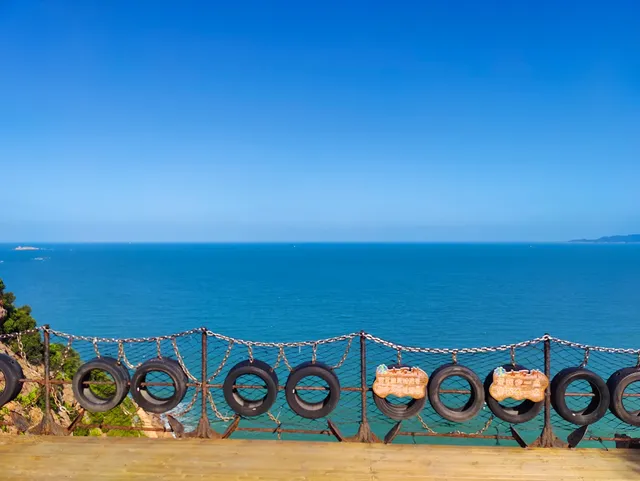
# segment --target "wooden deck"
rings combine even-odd
[[[640,450],[594,450],[527,449],[500,447],[482,447],[350,444],[227,440],[222,441],[202,440],[11,436],[0,436],[0,477],[1,481],[20,480],[151,480],[155,481],[192,479],[235,480],[434,480],[442,481],[461,480],[581,480],[627,481],[640,478]]]

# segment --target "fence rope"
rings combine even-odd
[[[22,333],[18,333],[16,339],[18,346],[19,350],[19,354],[22,358],[26,360],[26,355],[24,351],[24,347],[22,341]]]
[[[226,416],[221,413],[220,412],[217,407],[215,403],[212,395],[210,391],[208,389],[206,394],[210,405],[215,416],[219,419],[225,422],[231,421],[234,417],[232,416]]]
[[[279,349],[278,356],[276,360],[276,362],[272,368],[272,370],[276,370],[278,367],[281,361],[284,361],[285,365],[289,371],[292,371],[293,369],[288,360],[284,351],[284,346],[280,346]]]
[[[489,418],[485,423],[482,428],[472,433],[468,433],[458,430],[452,431],[445,433],[438,433],[428,426],[420,414],[418,414],[417,417],[420,423],[425,430],[431,434],[437,435],[440,434],[468,435],[474,436],[478,436],[484,434],[489,428],[494,420],[494,416],[492,414]]]
[[[347,344],[344,352],[343,355],[337,364],[332,367],[332,369],[337,369],[341,367],[343,365],[347,358],[352,344],[353,338],[350,338],[347,342]]]
[[[175,417],[181,417],[183,416],[192,410],[198,398],[201,389],[199,386],[195,388],[194,394],[191,400],[190,401],[184,408],[177,412],[173,413],[168,413]]]
[[[229,342],[227,349],[223,358],[217,369],[214,372],[206,381],[206,383],[208,383],[215,379],[220,373],[221,372],[229,357],[231,353],[233,346],[233,342]]]
[[[195,382],[199,382],[198,378],[195,377],[188,369],[179,350],[175,336],[174,338],[171,338],[171,341],[173,348],[175,354],[179,364],[182,369],[188,377],[190,379]]]
[[[4,333],[0,334],[0,341],[2,341],[8,339],[16,338],[20,336],[32,334],[41,332],[47,329],[43,326],[40,327],[38,327],[31,329],[17,332],[9,333]]]
[[[128,359],[126,355],[124,345],[124,341],[123,343],[122,341],[118,343],[118,361],[122,361],[125,365],[127,367],[132,370],[135,370],[142,365],[142,362],[135,365],[131,363]]]
[[[587,347],[584,351],[584,357],[583,362],[582,362],[580,367],[585,368],[589,360],[590,353],[590,349],[588,348]]]
[[[487,346],[464,348],[435,348],[407,346],[394,343],[365,332],[352,333],[339,336],[312,341],[282,342],[270,342],[252,341],[230,337],[202,328],[197,328],[169,335],[133,338],[118,338],[96,337],[75,335],[55,330],[45,327],[40,327],[20,332],[0,335],[0,339],[8,338],[44,331],[62,338],[93,342],[108,343],[137,343],[163,341],[191,335],[204,332],[210,337],[240,345],[248,346],[273,348],[288,347],[310,347],[315,344],[319,345],[345,341],[361,335],[368,340],[385,346],[395,350],[401,350],[405,352],[439,354],[451,354],[456,351],[460,354],[468,354],[498,352],[518,348],[528,347],[545,341],[549,341],[566,346],[582,349],[588,348],[592,351],[636,355],[640,354],[640,349],[628,348],[615,348],[591,345],[573,342],[547,335],[516,343],[494,346]]]

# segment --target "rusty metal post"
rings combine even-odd
[[[565,447],[568,445],[562,442],[554,433],[551,421],[551,388],[549,384],[545,392],[544,407],[544,423],[543,430],[540,436],[531,446],[546,448],[555,447]],[[551,380],[551,341],[548,334],[545,334],[544,347],[544,372],[547,379]]]
[[[367,423],[367,383],[366,376],[367,378],[366,367],[366,339],[362,331],[360,334],[360,364],[361,386],[361,423]]]
[[[55,422],[52,416],[50,399],[51,397],[50,360],[50,336],[49,325],[45,325],[43,331],[44,357],[44,382],[45,410],[41,422],[30,430],[31,434],[54,435],[65,435],[68,433],[62,427]]]
[[[197,389],[200,389],[201,399],[201,415],[198,425],[194,431],[184,434],[185,437],[211,438],[220,439],[220,434],[213,430],[210,425],[207,412],[208,389],[207,378],[208,337],[206,328],[201,328],[201,380]],[[175,426],[174,431],[179,430],[182,426],[174,419]]]
[[[207,370],[208,364],[207,360],[208,348],[208,340],[205,328],[202,330],[201,337],[201,348],[202,352],[201,359],[201,418],[207,418],[207,395],[208,391],[207,380]]]
[[[368,391],[367,380],[366,344],[365,331],[361,331],[359,335],[360,339],[360,376],[361,384],[360,388],[361,394],[361,420],[359,428],[354,440],[360,442],[364,442],[368,443],[375,442],[380,442],[379,440],[371,430],[367,418],[367,395]]]
[[[46,324],[43,335],[44,339],[44,375],[45,397],[45,409],[47,414],[50,413],[50,399],[51,393],[50,370],[50,337],[49,326]]]

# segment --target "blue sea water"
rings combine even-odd
[[[38,245],[43,251],[14,251],[14,245],[0,245],[0,277],[21,303],[30,304],[39,324],[49,323],[54,329],[93,336],[145,336],[171,333],[202,326],[228,335],[256,340],[307,340],[363,330],[397,342],[414,345],[448,347],[490,345],[518,341],[547,333],[576,341],[627,347],[640,347],[640,245],[526,244],[90,244],[64,245]]]

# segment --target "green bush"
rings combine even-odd
[[[36,321],[31,315],[31,308],[27,305],[19,307],[15,306],[15,295],[10,292],[5,292],[5,283],[0,279],[0,306],[6,313],[0,321],[0,333],[9,334],[34,329],[36,326]],[[38,364],[42,363],[44,350],[40,332],[24,335],[21,338],[24,353],[28,361],[34,364]],[[15,351],[19,352],[20,348],[17,340],[11,340],[10,347]]]
[[[35,319],[31,315],[31,308],[27,306],[15,307],[15,294],[5,291],[5,283],[0,278],[0,333],[9,334],[34,329],[37,325]],[[66,345],[55,343],[50,345],[50,369],[52,377],[59,380],[70,380],[81,365],[82,361],[78,352],[71,348],[67,350]],[[85,423],[90,424],[97,424],[127,426],[141,426],[141,422],[136,413],[136,408],[131,399],[126,398],[121,405],[105,413],[85,413]],[[27,360],[34,365],[42,365],[44,358],[44,346],[40,332],[21,336],[22,347]],[[45,398],[42,391],[43,387],[39,386],[27,393],[20,394],[16,400],[24,407],[39,406],[44,410]],[[99,396],[108,397],[112,395],[115,388],[112,384],[90,386],[92,391]],[[108,430],[104,430],[108,436],[140,437],[144,435],[139,431],[117,430]],[[74,431],[75,436],[99,436],[103,434],[102,430],[98,428],[87,429],[81,426]],[[94,371],[89,379],[97,381],[112,381],[110,377],[103,372]],[[51,406],[55,409],[53,395],[62,393],[62,386],[52,386]],[[8,344],[14,352],[21,352],[17,340],[13,340]],[[65,403],[65,406],[70,413],[72,418],[77,415],[77,411]]]

